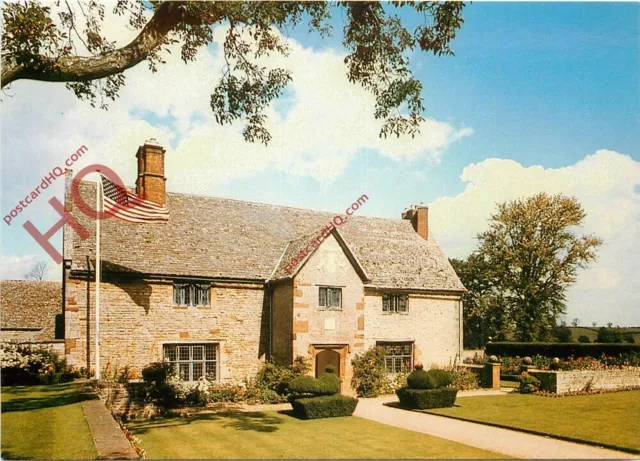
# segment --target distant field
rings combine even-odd
[[[597,332],[600,327],[578,327],[568,327],[571,331],[572,335],[572,340],[576,342],[578,337],[584,335],[588,337],[592,343],[597,337]],[[634,327],[628,327],[624,328],[619,328],[618,330],[625,334],[631,333],[633,335],[636,344],[640,344],[640,328]]]

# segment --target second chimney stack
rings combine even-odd
[[[406,219],[410,221],[414,229],[418,234],[421,237],[426,240],[428,240],[428,207],[422,204],[420,205],[415,205],[411,208],[402,213],[402,219]]]

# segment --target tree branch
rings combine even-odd
[[[69,56],[57,58],[39,55],[33,56],[27,59],[10,54],[2,56],[1,84],[3,88],[14,81],[22,79],[55,82],[84,82],[107,77],[119,73],[138,64],[147,58],[153,51],[164,43],[168,35],[183,19],[186,9],[183,2],[165,2],[160,5],[153,16],[134,40],[126,46],[97,56],[87,57]],[[212,23],[219,19],[209,15],[205,21]]]

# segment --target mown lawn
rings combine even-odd
[[[517,394],[502,396],[468,397],[456,399],[455,407],[429,410],[429,413],[452,416],[471,421],[499,424],[519,429],[532,430],[551,435],[570,437],[595,443],[611,445],[640,453],[640,390],[613,393],[556,398]]]
[[[220,459],[224,458],[247,459],[341,459],[437,458],[488,459],[500,458],[505,456],[453,442],[355,417],[346,417],[304,421],[279,412],[257,412],[253,413],[231,413],[202,415],[185,418],[169,418],[139,422],[131,421],[127,426],[141,441],[149,459]]]
[[[2,411],[1,416],[1,429],[2,441],[1,450],[3,459],[96,459],[97,455],[90,431],[80,402],[95,397],[89,392],[88,383],[79,382],[58,385],[42,386],[18,386],[1,388]]]

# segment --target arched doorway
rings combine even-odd
[[[333,365],[336,371],[336,375],[340,377],[341,376],[340,363],[340,353],[332,349],[326,349],[319,352],[316,356],[316,366],[315,375],[317,379],[325,373],[325,368],[329,365]]]

